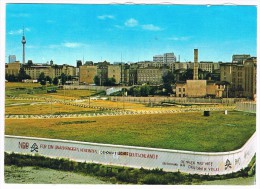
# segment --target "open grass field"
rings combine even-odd
[[[92,90],[60,90],[58,89],[56,93],[47,93],[47,89],[41,89],[42,86],[38,83],[15,83],[9,82],[11,83],[6,83],[5,90],[6,95],[10,95],[20,97],[30,98],[47,97],[51,98],[52,97],[58,99],[76,99],[87,98],[92,95],[94,95],[98,91]],[[45,87],[50,88],[57,88],[57,86],[52,86],[48,85]]]
[[[192,107],[186,106],[157,106],[145,103],[124,102],[118,101],[100,100],[93,100],[92,102],[91,100],[91,105],[109,108],[109,107],[113,108],[117,108],[126,110],[141,111],[156,111],[173,110],[185,109],[189,109]],[[198,107],[205,108],[205,107],[210,108],[215,107],[222,108],[226,105],[218,104],[220,105],[200,105],[202,106],[196,105],[191,106],[194,108]],[[231,106],[229,106],[229,109],[233,107]]]
[[[31,119],[5,119],[5,134],[10,135],[50,138],[102,143],[126,145],[182,150],[209,152],[219,152],[235,150],[243,146],[244,144],[256,130],[256,115],[242,112],[233,111],[226,115],[222,112],[211,112],[211,116],[207,117],[203,116],[201,112],[166,114],[140,115],[122,116],[99,117],[77,118],[47,119],[39,119],[35,120]]]
[[[29,103],[31,104],[26,103],[20,104],[13,106],[9,106],[5,107],[5,114],[22,115],[24,114],[29,115],[37,115],[56,114],[66,114],[71,113],[69,114],[88,113],[95,112],[98,110],[96,109],[90,108],[86,108],[68,105],[66,105],[58,103],[50,103],[52,102],[47,103],[43,102],[37,102],[33,103]]]

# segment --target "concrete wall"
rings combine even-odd
[[[207,94],[207,81],[205,80],[189,80],[185,81],[187,82],[186,90],[187,97],[205,97]]]
[[[256,113],[256,102],[254,101],[250,102],[240,102],[236,103],[236,110],[241,111],[249,112],[254,113]]]
[[[5,135],[5,151],[10,153],[12,152],[26,154],[37,154],[54,158],[58,157],[61,158],[68,158],[76,161],[85,162],[91,162],[112,165],[116,165],[140,168],[142,167],[148,169],[161,168],[166,171],[178,171],[194,174],[210,174],[208,175],[225,174],[235,172],[247,166],[255,153],[256,135],[255,133],[241,149],[234,151],[219,153],[207,153],[173,150],[138,147],[116,145],[102,144],[83,142],[36,138],[12,136]]]

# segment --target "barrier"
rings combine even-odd
[[[241,111],[249,112],[254,113],[256,113],[256,102],[252,101],[250,102],[240,102],[236,103],[236,110]]]
[[[210,153],[175,150],[162,149],[128,146],[104,144],[63,140],[27,137],[13,136],[5,135],[5,151],[9,153],[36,154],[54,158],[68,158],[75,161],[84,162],[91,162],[111,165],[115,165],[150,169],[159,168],[168,171],[176,172],[177,171],[194,174],[221,175],[236,172],[246,167],[254,155],[255,154],[256,132],[242,148],[237,150],[228,152]]]

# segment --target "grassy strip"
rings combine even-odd
[[[67,159],[54,159],[46,157],[41,156],[21,155],[12,153],[12,154],[5,153],[5,165],[14,165],[22,167],[25,166],[33,166],[53,169],[58,170],[80,173],[87,175],[100,177],[103,180],[108,181],[114,184],[118,183],[119,184],[162,184],[167,185],[192,184],[199,183],[203,181],[209,181],[227,179],[232,178],[243,177],[243,178],[255,175],[255,163],[256,159],[254,155],[254,157],[246,168],[239,171],[238,172],[225,175],[218,175],[214,176],[193,174],[186,174],[179,172],[165,172],[161,169],[148,170],[141,168],[140,169],[123,167],[115,166],[108,166],[99,164],[91,163],[83,163],[71,161]]]
[[[224,116],[224,112],[211,112],[210,116],[203,116],[201,112],[166,114],[132,115],[90,117],[80,118],[71,118],[49,119],[36,119],[5,119],[5,134],[10,135],[60,139],[112,144],[134,146],[138,146],[158,148],[195,151],[210,152],[222,152],[235,150],[241,148],[256,130],[256,115],[247,113],[233,111]],[[75,124],[79,121],[92,121],[92,124]],[[73,124],[66,124],[60,125],[59,122],[68,122],[77,121]]]

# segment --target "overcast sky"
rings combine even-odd
[[[162,54],[168,52],[172,52],[183,61],[193,61],[193,48],[199,48],[199,61],[221,61],[226,62],[231,61],[232,54],[249,54],[256,57],[256,23],[257,17],[256,6],[216,6],[166,5],[91,5],[39,4],[7,4],[6,11],[6,63],[9,55],[16,55],[17,59],[22,63],[22,46],[21,41],[24,29],[26,40],[26,61],[31,60],[35,63],[45,63],[52,60],[57,64],[65,64],[76,65],[76,60],[91,60],[95,62],[99,61],[120,62],[122,57],[122,62],[134,62],[148,60],[152,60],[153,56]]]

